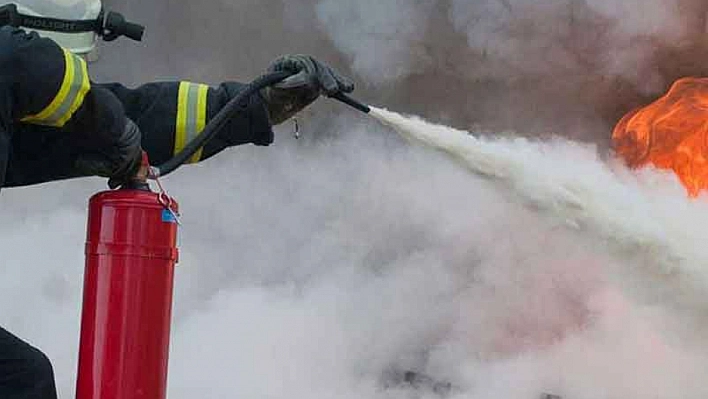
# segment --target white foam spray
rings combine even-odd
[[[679,205],[675,199],[663,200],[638,191],[628,180],[624,180],[591,153],[577,149],[565,154],[563,159],[549,158],[550,152],[556,146],[573,146],[566,142],[547,143],[520,138],[502,139],[477,138],[468,132],[430,123],[416,117],[408,117],[383,109],[373,107],[370,114],[407,138],[444,152],[472,172],[489,178],[511,191],[536,209],[562,221],[571,228],[594,234],[603,239],[615,250],[625,255],[641,259],[633,273],[641,273],[643,279],[650,279],[658,291],[677,303],[708,309],[705,299],[708,294],[708,252],[702,249],[702,242],[708,229],[706,216],[700,216],[694,225],[686,226],[686,218],[676,217],[685,211],[692,212],[705,207],[704,203]]]

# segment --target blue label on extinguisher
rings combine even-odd
[[[162,212],[162,220],[163,222],[172,223],[177,223],[176,215],[171,211],[168,209],[163,209]]]

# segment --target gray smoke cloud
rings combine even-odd
[[[242,146],[199,165],[184,168],[164,182],[184,210],[177,277],[169,397],[378,398],[436,397],[432,392],[392,383],[391,375],[412,369],[455,384],[456,397],[534,399],[543,391],[560,392],[573,399],[605,397],[705,397],[705,327],[691,329],[675,310],[636,301],[611,281],[610,271],[625,261],[612,256],[603,243],[542,218],[482,179],[470,175],[440,155],[402,143],[393,133],[340,105],[322,99],[301,116],[303,139],[291,139],[289,123],[279,127],[274,147]],[[216,0],[205,2],[110,0],[104,4],[149,27],[143,44],[122,40],[102,47],[102,59],[90,68],[96,80],[130,83],[181,78],[212,83],[233,79],[247,81],[263,71],[273,58],[287,52],[311,53],[357,79],[357,98],[460,127],[476,126],[487,132],[536,136],[551,133],[604,145],[614,122],[629,109],[653,98],[676,77],[707,72],[704,1],[474,1]],[[7,256],[0,267],[0,311],[3,325],[46,350],[54,361],[62,397],[71,397],[75,377],[86,199],[105,185],[99,178],[2,191],[0,202],[5,218],[0,230],[0,250]],[[593,150],[549,149],[548,158],[581,154],[579,162],[592,162]],[[675,180],[663,185],[685,207]]]
[[[463,124],[480,124],[496,130],[509,128],[528,134],[552,133],[606,143],[608,131],[620,116],[633,107],[642,104],[666,89],[671,82],[683,74],[705,73],[706,32],[705,17],[707,10],[704,2],[683,0],[661,1],[566,0],[562,1],[490,0],[477,1],[459,0],[436,2],[432,11],[428,2],[381,1],[370,4],[330,0],[318,3],[319,16],[328,35],[339,48],[352,59],[352,68],[368,81],[386,80],[400,82],[392,90],[404,90],[409,100],[400,106],[432,118]],[[435,105],[444,101],[447,109],[438,111]],[[676,65],[677,56],[684,59],[683,66]],[[694,66],[686,71],[686,58]],[[401,16],[407,20],[404,24],[396,23]],[[331,15],[347,15],[336,20]],[[456,115],[437,115],[453,111]]]
[[[369,82],[375,84],[397,79],[424,71],[433,63],[423,46],[428,26],[428,15],[438,2],[430,0],[425,1],[413,0],[372,0],[353,2],[347,2],[339,0],[322,0],[316,6],[317,16],[328,33],[334,44],[345,54],[351,58],[351,67]]]
[[[655,92],[661,88],[661,82],[652,59],[655,48],[649,41],[658,40],[664,43],[676,42],[683,38],[685,32],[675,3],[663,1],[644,2],[638,1],[617,2],[613,1],[541,1],[532,2],[521,0],[500,1],[494,0],[475,2],[455,0],[451,9],[450,18],[457,30],[465,34],[471,50],[485,57],[477,76],[507,79],[513,77],[536,76],[568,79],[581,74],[598,74],[609,78],[616,77],[624,79],[648,92]]]

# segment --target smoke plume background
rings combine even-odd
[[[269,148],[239,147],[197,166],[185,168],[165,182],[184,210],[172,348],[170,398],[217,397],[410,397],[410,386],[390,384],[391,375],[412,369],[455,383],[455,396],[477,398],[535,398],[542,391],[558,392],[570,398],[625,397],[706,397],[702,372],[708,362],[701,333],[704,319],[695,308],[681,313],[660,301],[645,301],[627,293],[638,275],[617,277],[611,270],[630,270],[636,260],[613,256],[602,241],[541,217],[487,181],[469,174],[440,155],[402,142],[391,131],[324,99],[302,115],[303,140],[292,140],[288,123],[278,129],[277,143]],[[132,84],[150,80],[187,79],[196,81],[251,80],[281,53],[311,53],[355,77],[358,83],[357,98],[474,131],[532,136],[557,135],[589,143],[591,147],[549,146],[547,167],[569,168],[568,155],[579,154],[579,165],[596,164],[595,147],[604,156],[611,127],[622,114],[660,94],[676,77],[706,73],[706,6],[700,1],[427,1],[389,0],[352,2],[343,0],[174,2],[132,0],[105,4],[149,26],[144,43],[119,42],[103,48],[102,60],[91,71],[97,81],[117,80]],[[62,397],[72,397],[77,347],[86,199],[105,185],[97,178],[3,191],[0,201],[6,222],[0,227],[0,248],[7,257],[0,269],[2,325],[45,349],[54,360]],[[673,178],[650,173],[647,184],[682,213],[686,226],[693,226],[701,206],[692,207]],[[664,205],[649,209],[670,213]],[[424,388],[417,395],[432,397]]]

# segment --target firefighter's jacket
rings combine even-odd
[[[131,119],[141,128],[143,149],[148,153],[152,164],[160,164],[182,149],[190,140],[199,135],[206,124],[244,86],[230,81],[214,87],[192,82],[157,82],[130,89],[120,84],[99,84],[90,81],[85,62],[79,57],[60,47],[54,42],[16,28],[1,27],[0,35],[0,187],[21,186],[81,176],[86,174],[75,166],[77,158],[84,154],[111,150],[106,144],[121,133],[127,118]],[[248,143],[267,145],[273,141],[273,134],[262,99],[256,95],[249,100],[248,106],[232,118],[222,131],[189,161],[196,162],[208,158],[228,147]]]

